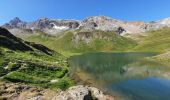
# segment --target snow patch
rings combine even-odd
[[[54,25],[53,28],[57,30],[66,30],[70,28],[66,26],[58,26],[54,24],[52,25]]]
[[[170,24],[170,18],[167,18],[161,21],[160,20],[160,24],[165,25]]]

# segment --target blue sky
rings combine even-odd
[[[89,16],[95,16],[102,15],[109,16],[113,18],[131,21],[136,20],[150,21],[155,20],[161,19],[166,17],[170,17],[170,0],[0,0],[0,24],[2,24],[9,21],[10,20],[15,17],[18,17],[26,21],[32,21],[37,19],[41,17],[55,18],[66,19],[83,19]]]

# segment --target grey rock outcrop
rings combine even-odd
[[[8,23],[5,24],[1,27],[7,28],[10,32],[10,30],[15,29],[14,34],[16,33],[17,34],[16,30],[18,29],[21,30],[25,29],[29,30],[27,29],[35,30],[39,30],[43,32],[50,33],[48,34],[53,34],[67,30],[75,29],[79,27],[79,23],[81,22],[74,20],[58,20],[60,19],[54,20],[56,19],[41,18],[35,21],[31,22],[25,22],[21,20],[17,17],[15,18]]]
[[[158,21],[153,21],[149,23],[146,24],[146,30],[154,30],[159,29],[165,27],[170,27],[170,18],[166,18]]]
[[[2,26],[9,29],[16,28],[26,28],[27,23],[23,21],[22,21],[17,17],[15,17],[15,18],[10,21],[10,22],[5,24],[5,25]]]
[[[86,20],[83,20],[80,26],[82,28],[85,30],[90,30],[88,29],[95,30],[110,31],[114,31],[120,34],[127,33],[139,33],[144,31],[144,29],[142,27],[143,24],[136,24],[139,22],[127,22],[119,20],[113,19],[109,17],[103,16],[93,16],[95,17],[91,17],[84,19]]]
[[[70,88],[66,91],[62,92],[58,95],[57,95],[51,100],[114,100],[114,98],[110,96],[106,95],[105,96],[103,92],[96,88],[87,86],[80,85],[78,86],[74,86]]]
[[[23,85],[25,84],[13,83],[0,83],[0,90],[1,94],[0,95],[0,99],[5,100],[113,100],[115,99],[111,96],[107,95],[106,96],[103,92],[98,89],[93,87],[80,85],[71,87],[68,90],[64,91],[55,91],[47,89],[43,89],[31,86]]]
[[[56,20],[45,18],[41,18],[37,20],[38,21],[33,22],[28,25],[28,28],[37,29],[42,29],[40,30],[46,29],[50,29],[55,28],[58,29],[56,28],[61,29],[63,28],[64,30],[64,28],[71,29],[77,28],[79,26],[79,22],[74,20],[58,20],[60,19]]]
[[[29,25],[32,26],[29,28],[34,29],[38,29],[44,32],[53,34],[56,33],[64,31],[78,28],[79,24],[79,22],[74,20],[53,20],[45,18],[46,19],[40,19],[36,21]]]

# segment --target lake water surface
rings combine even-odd
[[[69,62],[69,63],[72,68],[72,72],[77,74],[83,81],[89,81],[93,83],[93,85],[100,86],[105,89],[111,93],[120,95],[120,97],[124,97],[125,99],[126,100],[170,100],[170,81],[165,79],[160,78],[162,74],[165,70],[166,71],[170,70],[167,66],[162,65],[161,63],[150,60],[147,58],[156,55],[156,53],[108,53],[100,52],[98,53],[89,53],[77,56],[70,57]],[[81,73],[86,73],[84,74]]]

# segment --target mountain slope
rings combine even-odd
[[[32,51],[33,49],[27,45],[25,44],[23,43],[25,42],[20,39],[16,37],[10,33],[8,33],[10,32],[5,29],[1,28],[0,29],[0,46],[6,47],[10,49],[16,50],[27,51]]]
[[[73,80],[67,75],[69,71],[68,65],[65,57],[58,53],[42,45],[29,42],[28,42],[16,37],[10,33],[6,29],[0,28],[0,82],[4,82],[17,83],[21,84],[22,83],[29,85],[32,85],[44,88],[61,89],[65,89],[74,84]],[[1,98],[1,93],[0,96]]]
[[[46,47],[40,44],[36,44],[32,42],[31,44],[31,42],[23,41],[22,39],[18,38],[13,35],[7,30],[3,28],[0,27],[0,45],[1,47],[5,47],[12,50],[28,51],[32,51],[37,50],[41,52],[43,52],[50,55],[51,53],[51,56],[53,52],[54,54],[54,51],[49,49]]]
[[[165,28],[160,29],[158,30],[150,31],[146,33],[145,34],[145,35],[140,37],[138,46],[135,47],[135,50],[138,51],[143,51],[158,52],[165,52],[169,50],[170,50],[170,28],[165,27]]]
[[[30,35],[29,37],[25,37],[26,40],[32,41],[43,44],[57,51],[61,51],[76,52],[82,52],[99,51],[124,51],[133,47],[136,45],[136,42],[130,39],[123,37],[119,35],[114,32],[95,31],[81,31],[77,30],[75,31],[70,31],[62,33],[62,35],[58,37],[46,35],[39,34],[37,35]]]

